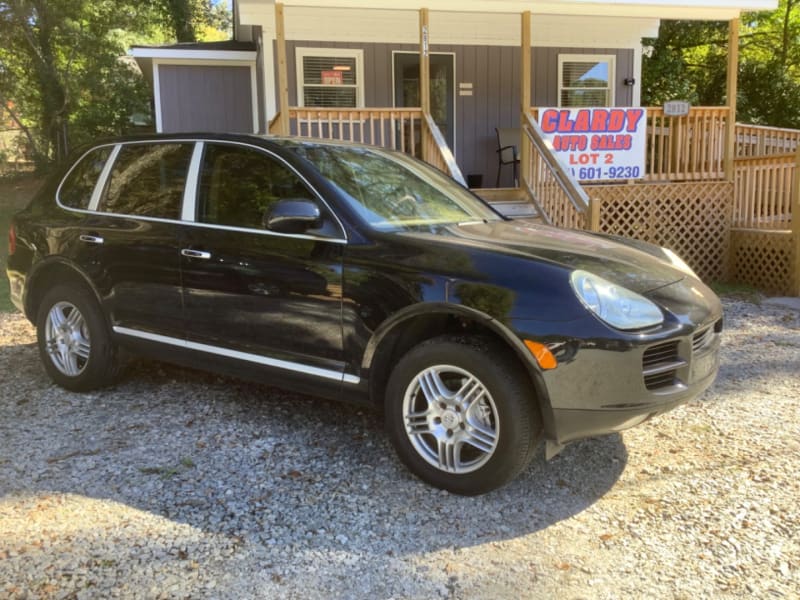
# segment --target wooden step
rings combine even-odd
[[[491,202],[490,205],[501,214],[506,217],[513,219],[523,218],[530,219],[540,219],[537,209],[531,203],[524,201],[516,201],[514,202]]]

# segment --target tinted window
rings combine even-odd
[[[159,144],[130,144],[123,146],[114,164],[101,206],[101,211],[173,219],[180,219],[183,192],[193,148],[192,143],[163,143]]]
[[[59,195],[60,202],[65,206],[80,209],[87,209],[94,189],[98,179],[113,148],[108,146],[95,149],[86,154],[71,171],[62,185]]]
[[[264,213],[278,200],[292,198],[312,198],[311,194],[297,176],[284,165],[261,152],[240,146],[217,144],[211,144],[206,146],[199,187],[198,208],[198,218],[200,222],[247,228],[262,229]]]

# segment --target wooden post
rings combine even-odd
[[[791,295],[796,296],[800,296],[800,146],[798,146],[795,162],[795,171],[792,189],[791,218],[792,246],[791,274],[790,291]]]
[[[421,159],[429,163],[428,148],[429,134],[427,130],[427,124],[425,117],[430,116],[431,103],[430,102],[430,68],[429,45],[429,12],[427,8],[421,8],[419,12],[420,44],[419,54],[420,62],[420,77],[419,81],[420,107],[423,114],[423,121],[420,125],[421,136]]]
[[[739,43],[739,25],[741,21],[737,18],[730,21],[729,26],[728,60],[727,73],[727,100],[729,110],[727,128],[727,134],[725,150],[725,173],[727,181],[735,181],[736,128],[738,83]]]
[[[531,11],[524,11],[521,16],[521,40],[520,83],[521,87],[520,94],[521,104],[519,154],[520,159],[519,178],[519,187],[524,188],[530,179],[529,166],[530,152],[527,138],[524,132],[524,124],[530,112],[531,104]]]
[[[276,3],[275,8],[276,30],[276,52],[278,71],[279,112],[278,131],[279,135],[290,135],[289,95],[288,84],[288,73],[284,19],[284,5],[281,3]]]

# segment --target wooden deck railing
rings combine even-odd
[[[727,107],[695,107],[687,116],[679,117],[665,116],[662,108],[647,108],[648,127],[647,134],[646,181],[691,181],[724,179],[726,128],[730,112]]]
[[[545,142],[541,128],[531,116],[527,116],[523,122],[524,142],[527,146],[527,152],[523,151],[520,155],[528,157],[527,164],[521,164],[521,182],[526,188],[538,212],[545,222],[559,227],[598,230],[599,216],[592,208],[591,201],[579,184],[563,166]]]
[[[423,152],[423,158],[430,164],[450,176],[463,185],[467,185],[465,179],[458,165],[452,152],[446,142],[441,132],[430,115],[426,114],[422,117],[426,135],[423,136],[423,142],[425,145]]]
[[[464,185],[465,180],[442,134],[430,116],[425,114],[418,108],[338,108],[334,109],[289,107],[289,125],[291,134],[301,137],[356,142],[400,151],[425,160]],[[270,124],[269,133],[277,133],[280,126],[279,114]]]
[[[291,107],[289,110],[290,134],[303,137],[355,142],[398,150],[417,157],[421,156],[421,131],[422,113],[419,108],[359,108],[347,109],[305,108]]]
[[[736,158],[754,158],[775,155],[783,155],[795,152],[800,144],[800,130],[751,125],[737,124],[736,129]]]
[[[732,222],[733,228],[775,230],[787,230],[791,227],[793,196],[793,182],[797,172],[797,155],[792,153],[753,158],[738,158],[735,162],[736,183]]]

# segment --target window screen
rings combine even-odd
[[[79,209],[88,209],[95,186],[113,147],[107,146],[92,150],[82,158],[78,164],[73,168],[63,183],[59,195],[59,200],[64,206]]]
[[[562,57],[559,64],[560,70],[560,107],[585,107],[610,106],[613,101],[611,86],[613,66],[613,57]]]
[[[193,147],[192,143],[157,143],[155,144],[130,144],[123,146],[115,161],[100,209],[106,212],[180,220],[182,198]]]
[[[345,50],[336,55],[314,54],[314,49],[298,49],[298,80],[300,84],[299,95],[302,101],[302,106],[315,107],[355,107],[359,105],[359,89],[362,83],[359,79],[359,68],[360,54]]]
[[[281,199],[298,198],[310,199],[312,195],[296,175],[284,165],[259,151],[241,146],[218,144],[210,144],[206,146],[200,179],[198,202],[198,221],[205,223],[263,230],[264,215],[274,203]]]

